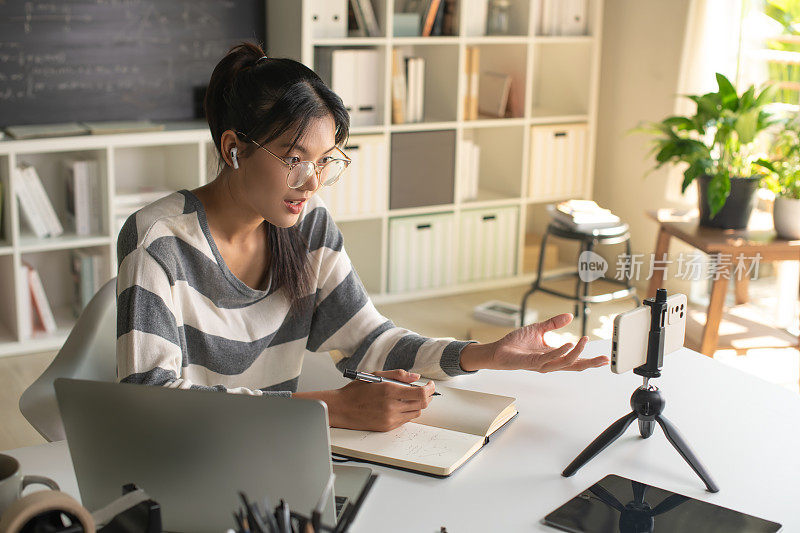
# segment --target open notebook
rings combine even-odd
[[[336,454],[441,476],[449,475],[480,449],[488,437],[517,414],[515,398],[448,387],[436,387],[441,396],[433,397],[430,404],[417,419],[389,432],[375,432],[330,428],[331,451]]]

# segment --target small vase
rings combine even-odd
[[[776,197],[773,214],[774,227],[779,237],[790,240],[796,240],[800,239],[800,199]]]

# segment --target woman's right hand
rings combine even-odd
[[[356,380],[333,392],[330,399],[324,399],[328,404],[329,420],[332,427],[374,431],[390,431],[415,418],[419,417],[421,413],[429,404],[435,389],[434,382],[428,382],[425,386],[407,387],[391,383],[369,383]],[[397,369],[393,370],[372,372],[376,375],[413,384],[421,375]]]

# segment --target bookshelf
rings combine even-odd
[[[318,70],[322,49],[376,49],[383,67],[372,75],[383,96],[377,103],[378,117],[376,124],[351,127],[351,144],[357,144],[360,135],[383,136],[389,166],[386,210],[364,214],[333,214],[344,235],[346,248],[375,302],[387,302],[436,296],[457,291],[484,290],[532,281],[534,273],[523,268],[526,234],[542,234],[549,220],[545,205],[557,200],[592,197],[603,0],[587,0],[587,31],[585,35],[542,35],[542,6],[555,0],[511,0],[509,35],[482,35],[468,17],[472,0],[456,0],[455,35],[421,37],[393,36],[394,13],[401,10],[404,0],[371,0],[381,32],[373,37],[315,38],[311,19],[314,3],[310,0],[269,0],[267,7],[267,54],[295,58]],[[403,221],[417,218],[424,227],[427,216],[434,220],[441,215],[450,215],[446,248],[457,259],[445,284],[418,289],[392,290],[408,282],[391,279],[400,272],[391,252]],[[462,234],[477,209],[487,216],[504,208],[515,210],[511,274],[480,278],[460,272],[458,264],[482,251],[463,249],[472,242]],[[481,69],[511,75],[510,116],[499,118],[479,116],[477,120],[465,120],[463,101],[467,91],[466,47],[479,48]],[[424,113],[422,122],[392,124],[392,51],[425,59]],[[543,176],[530,177],[531,171],[543,171],[534,149],[534,133],[544,131],[551,135],[576,132],[584,136],[581,160],[544,168],[560,176],[564,168],[570,169],[571,182],[542,189]],[[477,196],[464,197],[462,150],[467,140],[480,147]],[[420,175],[398,163],[410,154],[409,146],[421,147],[416,157],[445,169],[439,177]],[[558,268],[566,268],[576,252],[566,245],[560,255],[568,259]],[[575,144],[553,149],[572,150]],[[492,272],[507,272],[499,267]]]
[[[382,68],[374,75],[379,91],[378,123],[351,127],[351,145],[364,136],[385,143],[386,184],[378,188],[387,194],[363,213],[334,214],[355,267],[374,300],[379,303],[496,288],[532,281],[535,273],[522,269],[526,233],[542,233],[547,222],[546,203],[570,197],[591,198],[592,191],[602,0],[588,0],[588,36],[556,37],[537,35],[540,1],[512,0],[513,26],[509,36],[458,35],[438,37],[394,37],[389,30],[399,0],[372,1],[381,31],[379,37],[313,38],[305,19],[311,0],[268,0],[267,5],[268,54],[295,58],[314,66],[315,48],[365,48],[378,50]],[[27,140],[0,140],[0,182],[3,191],[0,233],[0,312],[0,357],[60,348],[73,325],[74,284],[69,269],[70,253],[76,249],[99,253],[107,260],[107,278],[116,274],[116,236],[123,209],[116,204],[117,197],[143,187],[167,191],[197,188],[216,175],[217,156],[205,121],[169,123],[164,131]],[[12,172],[20,163],[34,164],[59,217],[64,217],[64,184],[59,162],[76,157],[98,160],[102,193],[102,231],[94,235],[76,235],[67,231],[58,238],[37,238],[26,227],[13,189]],[[532,164],[532,128],[582,124],[586,129],[585,178],[571,195],[530,196],[529,175]],[[426,287],[393,291],[391,248],[397,234],[390,228],[423,226],[426,219],[447,230],[428,241],[446,243],[450,259],[444,262],[448,272]],[[480,48],[481,64],[512,75],[511,117],[464,120],[465,56],[468,45]],[[391,123],[391,51],[395,48],[426,59],[425,109],[422,123]],[[38,269],[58,325],[57,332],[20,339],[19,266],[25,261]],[[495,246],[491,231],[480,238],[502,252],[510,263],[479,264],[482,250],[469,250],[473,225],[496,220],[512,230],[510,246]],[[392,173],[393,160],[402,169],[404,161],[397,155],[410,147],[416,147],[418,160],[436,159],[451,172],[444,183],[413,179]],[[462,147],[467,139],[481,148],[477,197],[462,200]],[[459,11],[457,28],[466,28],[466,13]],[[459,264],[471,260],[471,271],[460,270]],[[399,180],[409,186],[396,188]],[[427,193],[435,187],[435,199]]]

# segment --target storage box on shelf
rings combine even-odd
[[[0,255],[10,254],[12,251],[11,229],[10,231],[11,221],[11,211],[12,199],[10,195],[10,182],[9,157],[4,155],[0,155]]]
[[[439,130],[402,133],[393,133],[391,137],[390,194],[389,209],[404,209],[425,206],[454,204],[455,146],[456,130]]]
[[[394,293],[444,287],[455,283],[455,243],[451,236],[455,233],[455,213],[439,213],[427,215],[392,218],[389,222],[389,264],[388,291]]]
[[[384,235],[384,221],[379,218],[354,221],[337,222],[337,225],[342,233],[345,244],[345,249],[353,264],[360,279],[369,293],[376,294],[383,292],[385,275],[381,268],[383,262],[379,256],[385,240]]]
[[[16,294],[14,268],[14,259],[12,255],[8,254],[0,255],[0,294],[4,294],[4,298],[0,298],[0,346],[7,345],[16,342],[17,338],[16,332],[17,326],[16,298],[13,296]]]
[[[513,276],[516,272],[517,256],[518,207],[487,208],[461,211],[460,228],[458,275],[458,282],[469,282],[487,279],[503,278]]]

